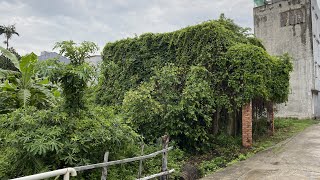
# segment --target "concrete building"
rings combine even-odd
[[[254,32],[257,37],[261,39],[268,52],[273,55],[280,55],[288,52],[293,58],[294,71],[292,72],[290,82],[290,95],[287,103],[283,104],[277,105],[277,111],[276,116],[281,117],[312,118],[320,117],[320,62],[320,11],[316,0],[255,0],[256,7],[254,9]]]
[[[90,56],[90,57],[85,59],[85,61],[91,64],[92,65],[97,67],[102,61],[102,56],[100,55],[94,55]]]
[[[39,57],[38,55],[38,59],[40,60],[44,60],[58,58],[60,62],[63,62],[67,64],[70,63],[70,60],[67,58],[58,54],[59,53],[53,52],[43,51]],[[100,55],[94,55],[90,56],[91,57],[85,59],[85,61],[92,65],[97,67],[98,66],[101,61],[102,63],[102,56]]]
[[[68,64],[69,62],[70,64],[70,60],[65,57],[58,54],[59,53],[53,52],[44,51],[42,52],[41,53],[39,57],[38,55],[38,59],[41,60],[39,61],[44,60],[58,58],[60,62],[63,62]]]

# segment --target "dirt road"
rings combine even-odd
[[[306,130],[294,137],[285,141],[270,149],[259,153],[248,159],[226,168],[202,179],[203,180],[233,180],[237,179],[242,180],[261,180],[265,179],[270,180],[301,180],[320,179],[320,125],[318,124],[305,129]]]

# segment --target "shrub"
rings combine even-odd
[[[199,150],[204,148],[209,139],[210,133],[209,133],[211,122],[210,116],[213,110],[214,103],[213,98],[213,90],[210,86],[210,73],[203,67],[197,66],[191,67],[190,71],[185,75],[185,69],[177,67],[171,64],[155,72],[156,75],[151,77],[151,81],[140,85],[137,89],[129,91],[125,96],[123,104],[124,117],[136,127],[139,133],[146,138],[147,142],[151,142],[162,135],[166,132],[183,148],[190,150],[198,148]]]
[[[71,117],[66,113],[62,112],[58,109],[48,110],[38,110],[32,107],[24,109],[19,109],[9,114],[0,116],[0,147],[1,151],[0,158],[1,159],[0,168],[0,177],[15,177],[23,175],[28,175],[44,171],[53,170],[61,168],[102,162],[104,153],[106,150],[110,151],[110,160],[133,156],[136,150],[135,142],[140,138],[128,125],[126,125],[119,116],[115,116],[112,109],[98,107],[92,108],[85,112],[81,110],[81,118]],[[89,170],[77,176],[87,179],[93,175]]]

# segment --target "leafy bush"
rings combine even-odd
[[[149,80],[154,74],[154,69],[159,69],[167,64],[172,63],[179,67],[187,67],[199,65],[203,66],[211,72],[225,68],[225,64],[219,62],[219,58],[232,46],[237,43],[250,43],[245,34],[246,30],[234,24],[231,20],[222,17],[218,20],[208,21],[195,26],[191,26],[171,33],[157,34],[148,33],[135,38],[130,38],[118,41],[114,43],[107,43],[102,54],[103,55],[104,67],[103,71],[104,75],[104,79],[101,85],[97,100],[102,104],[121,104],[125,93],[131,88],[137,87],[141,82]]]
[[[204,175],[208,172],[216,171],[217,170],[226,166],[227,160],[223,157],[217,157],[215,158],[210,161],[206,161],[202,163],[201,162],[200,168],[199,166],[202,175]]]
[[[177,147],[174,142],[170,142],[169,145],[174,147],[174,149],[168,152],[168,169],[175,169],[174,173],[170,175],[170,178],[175,179],[179,178],[181,168],[186,158],[184,151],[183,151],[178,148]],[[143,163],[143,168],[142,175],[143,177],[149,175],[161,172],[162,158],[161,154],[160,155],[156,157],[151,159],[145,160]],[[145,145],[144,154],[149,154],[159,150],[163,148],[162,147],[160,143],[157,143],[153,144]]]
[[[62,66],[62,68],[56,70],[52,78],[57,81],[61,83],[61,86],[63,90],[64,102],[64,108],[70,113],[74,115],[79,115],[78,110],[82,110],[86,108],[85,103],[84,97],[87,86],[89,81],[92,77],[94,71],[92,66],[85,62],[85,59],[89,57],[91,53],[95,53],[98,49],[98,47],[95,43],[86,41],[83,42],[78,45],[72,41],[64,41],[56,43],[54,49],[59,49],[60,54],[70,59],[70,64]]]
[[[104,63],[103,72],[104,76],[101,80],[97,98],[98,103],[109,105],[122,105],[122,109],[126,119],[136,127],[141,134],[150,142],[167,131],[175,141],[183,148],[203,150],[212,143],[211,137],[222,131],[235,135],[240,132],[239,128],[241,119],[241,107],[251,100],[266,102],[272,101],[278,103],[286,101],[289,93],[289,75],[292,69],[292,65],[288,56],[272,57],[265,51],[260,41],[247,34],[247,30],[236,25],[230,20],[222,16],[217,20],[208,21],[195,26],[191,26],[171,33],[157,34],[148,33],[135,38],[130,38],[107,44],[103,51],[103,59]]]
[[[185,69],[177,67],[171,64],[156,71],[150,82],[141,84],[136,90],[131,90],[126,95],[123,104],[124,117],[136,127],[141,134],[146,138],[147,142],[151,142],[162,135],[167,132],[180,146],[184,148],[189,147],[189,150],[202,147],[206,147],[206,142],[208,142],[210,134],[208,131],[211,124],[211,120],[210,116],[213,110],[214,103],[213,98],[213,90],[210,86],[210,73],[203,67],[197,66],[193,66],[187,74],[185,74]]]
[[[71,167],[102,162],[105,151],[109,151],[109,161],[123,159],[140,155],[140,150],[139,143],[141,139],[122,119],[120,115],[115,115],[113,108],[99,107],[93,107],[89,106],[87,111],[80,111],[80,116],[72,117],[67,113],[58,108],[47,110],[38,110],[34,107],[28,107],[25,109],[19,109],[13,112],[0,116],[0,177],[9,178],[28,175],[67,167]],[[133,179],[137,178],[139,162],[135,162],[112,166],[108,167],[108,179]],[[172,177],[178,177],[180,168],[185,158],[184,153],[175,146],[175,149],[169,152],[168,165],[170,169],[174,168],[176,171]],[[154,158],[145,160],[143,164],[143,175],[145,176],[161,172],[161,155]],[[98,179],[101,175],[101,168],[89,171],[79,172],[76,179]],[[159,144],[145,145],[144,154],[148,154],[160,150]]]
[[[38,110],[33,107],[23,109],[19,109],[9,114],[0,116],[0,147],[1,151],[0,158],[2,160],[0,164],[0,177],[15,177],[23,175],[28,175],[44,171],[53,170],[61,168],[101,162],[103,161],[103,155],[106,150],[110,151],[110,160],[119,159],[126,157],[132,157],[136,150],[134,144],[140,138],[129,126],[125,124],[119,116],[115,116],[112,109],[108,109],[100,107],[90,108],[89,111],[81,111],[81,118],[71,117],[66,113],[62,112],[58,109],[46,110]],[[80,177],[88,177],[93,175],[89,172],[80,173]]]

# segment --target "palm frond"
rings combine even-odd
[[[4,32],[5,34],[5,30],[4,26],[0,26],[0,34],[1,36]]]

